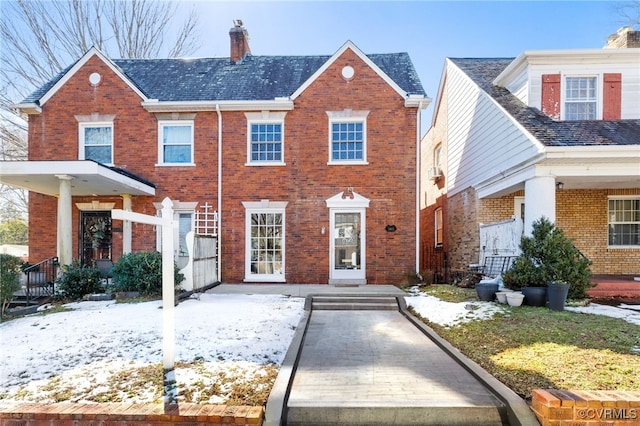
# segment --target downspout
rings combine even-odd
[[[216,111],[218,118],[218,167],[217,180],[218,178],[217,186],[218,190],[217,203],[218,216],[217,231],[217,267],[218,281],[221,281],[221,264],[222,266],[221,257],[221,240],[222,218],[222,117],[219,104],[216,104]]]
[[[421,99],[417,111],[417,121],[416,138],[417,142],[416,157],[416,273],[420,275],[420,214],[421,172],[421,114],[423,103]]]

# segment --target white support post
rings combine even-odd
[[[123,242],[122,253],[127,254],[132,252],[132,224],[130,220],[123,220]],[[122,194],[123,202],[123,211],[132,211],[132,196],[129,194]]]
[[[153,216],[117,209],[112,209],[112,218],[118,220],[137,222],[159,226],[162,228],[162,273],[163,341],[163,367],[165,371],[170,371],[174,369],[175,365],[175,305],[174,282],[174,270],[173,249],[174,245],[173,236],[173,203],[168,197],[163,200],[162,217]]]
[[[57,255],[61,265],[71,265],[73,254],[72,245],[72,205],[71,182],[75,177],[67,175],[55,175],[59,180],[59,193],[57,203]]]
[[[175,335],[175,317],[174,310],[175,304],[174,265],[173,218],[173,203],[169,198],[165,198],[162,203],[163,207],[162,212],[162,266],[163,318],[163,365],[165,372],[174,369]]]
[[[538,176],[525,181],[525,212],[524,235],[531,236],[533,222],[537,221],[544,216],[555,224],[556,215],[555,178],[551,176]]]

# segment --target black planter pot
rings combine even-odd
[[[549,309],[556,311],[563,311],[566,301],[568,293],[570,286],[567,284],[561,284],[549,283],[548,289]]]
[[[477,283],[475,286],[478,297],[482,301],[491,301],[495,299],[495,294],[498,290],[499,285],[496,283]]]
[[[547,299],[547,287],[523,287],[521,290],[525,296],[524,303],[530,306],[536,306],[538,307],[545,306]]]

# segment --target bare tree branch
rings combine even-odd
[[[12,106],[50,80],[94,46],[110,57],[129,58],[154,58],[163,56],[176,57],[190,54],[198,48],[197,37],[198,17],[194,9],[175,29],[180,3],[154,0],[0,0],[0,108],[0,160],[22,160],[27,158],[26,121]],[[26,211],[28,194],[2,184],[0,188],[0,206],[15,212]]]

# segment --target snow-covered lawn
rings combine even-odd
[[[163,400],[162,371],[162,318],[161,301],[137,303],[82,302],[65,305],[68,311],[33,315],[0,323],[0,401],[75,402],[158,402]],[[237,295],[204,294],[179,304],[175,311],[176,337],[176,394],[179,401],[209,403],[261,404],[265,400],[303,313],[304,299],[273,295]],[[510,308],[493,302],[471,302],[451,303],[413,290],[405,300],[419,315],[435,323],[452,326],[468,321],[487,319]],[[618,317],[640,325],[640,311],[631,307],[620,308],[591,304],[590,306],[566,308],[573,311]],[[248,394],[257,396],[255,401],[241,399]]]
[[[29,316],[0,324],[0,401],[13,399],[38,402],[71,401],[112,401],[149,402],[162,400],[162,301],[138,303],[107,302],[82,302],[65,305],[69,311]],[[233,295],[201,294],[198,299],[190,299],[179,304],[175,309],[176,339],[176,383],[182,400],[219,403],[226,399],[234,381],[255,381],[256,376],[273,376],[273,367],[281,364],[303,312],[304,299],[270,295]],[[219,382],[221,370],[227,379]]]

